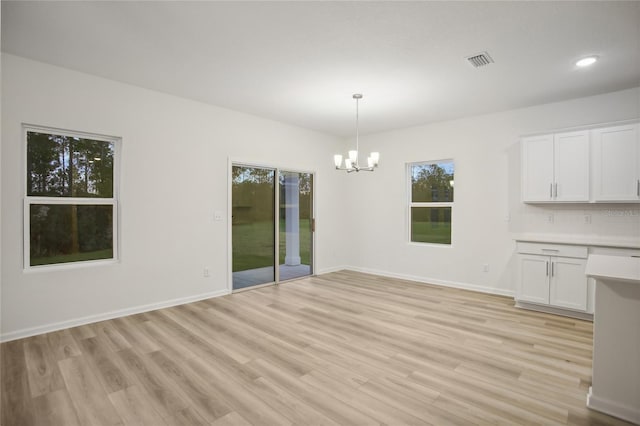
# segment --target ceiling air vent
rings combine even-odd
[[[494,62],[493,60],[487,52],[483,52],[476,54],[466,57],[470,64],[476,68],[478,68],[489,64]]]

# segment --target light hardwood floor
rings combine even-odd
[[[351,272],[338,272],[185,305],[64,330],[2,344],[2,426],[55,425],[255,425],[325,425],[572,424],[627,424],[584,407],[591,376],[592,323],[515,309],[510,298],[420,284]]]

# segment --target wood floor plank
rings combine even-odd
[[[171,379],[176,386],[180,387],[201,417],[207,422],[212,422],[232,411],[229,406],[222,401],[212,397],[208,390],[207,386],[198,375],[194,374],[191,370],[180,365],[161,351],[157,351],[149,354],[149,356],[166,376]]]
[[[189,407],[179,411],[166,421],[171,425],[178,425],[201,426],[208,426],[211,424],[205,420],[195,409]]]
[[[64,378],[65,384],[73,403],[81,425],[123,425],[124,423],[109,400],[99,381],[92,371],[88,363],[81,357],[72,357],[59,362],[60,369]]]
[[[117,352],[117,356],[121,358],[126,366],[128,371],[140,382],[146,391],[155,410],[159,412],[165,418],[170,418],[179,411],[188,407],[190,404],[174,391],[172,386],[164,374],[144,355],[136,353],[133,349],[129,348]]]
[[[131,385],[124,372],[121,360],[114,356],[114,352],[109,349],[99,336],[82,340],[80,344],[84,353],[87,355],[85,357],[108,394],[125,388]]]
[[[301,398],[305,402],[336,422],[343,425],[349,425],[353,424],[364,425],[378,425],[381,423],[374,419],[346,404],[338,397],[332,393],[320,392],[318,389],[294,376],[288,374],[261,359],[257,359],[252,362],[262,374],[270,379],[293,396]]]
[[[134,385],[109,394],[109,399],[124,422],[125,426],[169,426],[155,408],[148,394],[142,390],[140,385]]]
[[[313,408],[300,399],[289,394],[282,388],[266,378],[261,377],[255,380],[255,385],[260,391],[259,395],[268,396],[265,400],[272,408],[281,413],[293,423],[298,425],[309,424],[327,426],[339,426],[337,423]]]
[[[245,376],[235,376],[211,363],[204,362],[200,359],[196,358],[189,361],[189,365],[196,372],[207,379],[217,384],[217,396],[236,411],[242,412],[244,417],[252,423],[256,425],[290,425],[293,423],[283,415],[272,408],[256,395],[256,390],[252,390],[250,384]]]
[[[64,388],[64,384],[60,372],[55,355],[49,344],[47,335],[38,335],[25,340],[24,345],[24,352],[30,388],[32,397],[34,397]]]
[[[33,405],[38,425],[47,426],[82,426],[71,398],[66,389],[61,389],[33,398]]]
[[[228,414],[212,423],[211,426],[254,426],[250,423],[236,412],[232,412]]]
[[[69,329],[57,331],[47,334],[49,344],[54,353],[55,359],[60,360],[75,356],[80,356],[82,353],[76,341],[73,337]]]
[[[135,321],[130,317],[124,317],[120,318],[117,318],[112,321],[114,327],[127,342],[136,347],[139,352],[146,353],[152,352],[160,350],[160,346],[149,337],[141,328],[139,322]]]
[[[4,343],[1,346],[0,356],[1,366],[0,372],[1,378],[0,384],[1,394],[0,424],[5,425],[23,425],[28,426],[36,424],[36,418],[31,400],[31,393],[29,388],[27,367],[25,362],[24,345],[24,340],[18,340]]]
[[[586,408],[585,401],[591,379],[593,326],[591,322],[514,308],[514,299],[347,271],[341,271],[230,295],[59,331],[1,344],[1,422],[3,426],[66,425],[186,426],[190,425],[241,426],[310,425],[521,425],[625,425],[629,423]]]
[[[116,352],[125,349],[130,348],[131,344],[127,340],[117,329],[114,325],[114,320],[110,321],[104,321],[92,324],[92,326],[95,331],[96,335],[103,338],[103,340],[113,352]]]

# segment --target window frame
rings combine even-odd
[[[453,247],[454,243],[453,210],[454,210],[455,192],[454,193],[454,201],[446,202],[435,201],[419,202],[413,202],[412,171],[413,166],[437,164],[442,163],[453,163],[454,171],[454,182],[455,180],[455,160],[452,158],[443,158],[445,159],[412,162],[406,163],[407,189],[407,222],[406,233],[408,244],[422,246],[429,246],[447,248]],[[412,207],[423,208],[438,208],[447,207],[451,208],[451,234],[450,243],[441,243],[414,241],[412,239]]]
[[[119,137],[87,132],[67,130],[53,127],[22,123],[23,156],[22,162],[23,210],[23,272],[30,272],[72,269],[118,263],[120,258],[119,194],[120,172],[120,152],[122,139]],[[28,132],[36,132],[71,137],[96,140],[113,144],[113,185],[111,198],[85,197],[63,197],[29,196],[27,184],[28,178]],[[85,260],[31,266],[30,251],[30,211],[33,204],[66,205],[112,205],[112,246],[113,256],[107,259]]]

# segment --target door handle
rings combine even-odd
[[[553,198],[553,183],[550,183],[550,199]]]
[[[549,263],[550,262],[546,261],[546,276],[549,276]]]
[[[553,278],[554,274],[554,262],[551,262],[551,275]]]
[[[311,232],[315,232],[316,225],[315,224],[315,218],[312,218],[311,221]]]
[[[558,185],[557,183],[558,182],[554,183],[554,197],[557,198],[558,192]]]

